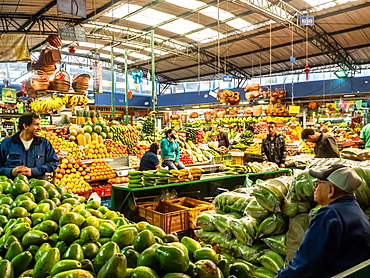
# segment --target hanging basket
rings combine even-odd
[[[54,89],[61,92],[68,92],[70,87],[70,79],[69,74],[65,71],[58,71],[55,75],[55,77],[53,83]]]
[[[32,77],[31,76],[30,81],[32,88],[36,91],[44,91],[48,89],[49,85],[49,81],[48,77],[45,72],[40,70],[36,70],[35,72],[34,70]]]
[[[84,94],[88,88],[88,83],[90,79],[90,75],[88,74],[75,74],[73,77],[72,86],[73,90],[77,93],[79,93]]]

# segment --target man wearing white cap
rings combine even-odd
[[[319,205],[323,206],[317,213],[312,220],[302,240],[300,247],[295,253],[292,261],[288,263],[287,267],[280,271],[275,277],[282,278],[302,278],[306,277],[315,278],[322,278],[331,277],[344,271],[370,258],[370,222],[356,201],[354,194],[355,190],[361,185],[361,180],[353,168],[337,164],[322,172],[310,170],[310,175],[318,179],[315,188],[314,199]]]

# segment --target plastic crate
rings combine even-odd
[[[232,159],[232,165],[244,165],[244,157],[240,156],[233,156]]]
[[[202,212],[210,210],[213,210],[214,208],[213,204],[203,201],[195,199],[188,197],[184,197],[182,198],[181,198],[170,200],[165,201],[165,203],[168,203],[174,206],[182,209],[186,209],[188,214],[189,227],[190,229],[194,229],[198,228],[195,224],[197,216],[199,216]]]
[[[222,161],[231,161],[232,159],[232,155],[228,154],[227,155],[223,155],[222,157]]]
[[[213,156],[213,162],[222,162],[222,156],[218,156],[218,157]]]
[[[170,233],[182,231],[189,229],[188,214],[186,210],[170,204],[163,202],[150,202],[152,203],[140,204],[138,206],[139,216],[144,217],[149,224],[155,225],[163,229],[167,234]]]

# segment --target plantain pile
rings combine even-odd
[[[168,180],[169,183],[172,183],[185,182],[200,179],[203,172],[202,168],[194,167],[189,169],[173,170],[169,170],[170,176]],[[192,175],[194,174],[195,176]]]
[[[148,171],[144,171],[143,174],[143,182],[144,186],[155,186],[158,178],[158,174],[156,170],[150,170]]]
[[[129,171],[128,174],[129,182],[128,187],[133,188],[138,187],[142,187],[143,185],[143,181],[142,176],[143,178],[143,172],[139,171]]]
[[[155,122],[153,114],[150,114],[144,118],[143,126],[142,131],[144,134],[149,135],[153,135],[155,131]]]
[[[55,110],[60,110],[63,106],[67,104],[69,99],[67,95],[59,96],[55,95],[50,98],[49,98],[42,100],[37,100],[30,103],[30,106],[36,113],[41,114],[47,114],[52,111]]]
[[[136,147],[138,140],[138,132],[134,127],[130,125],[126,126],[118,125],[111,125],[110,130],[113,134],[113,139],[115,142],[119,142],[121,143],[128,148],[128,152],[131,154],[136,154],[137,149]]]
[[[191,167],[189,171],[193,178],[193,180],[199,180],[201,178],[202,174],[204,171],[204,170],[198,167]]]

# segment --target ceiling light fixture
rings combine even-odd
[[[338,76],[336,77],[339,78],[346,78],[348,76],[348,72],[344,70],[338,70],[334,72],[334,75]]]

